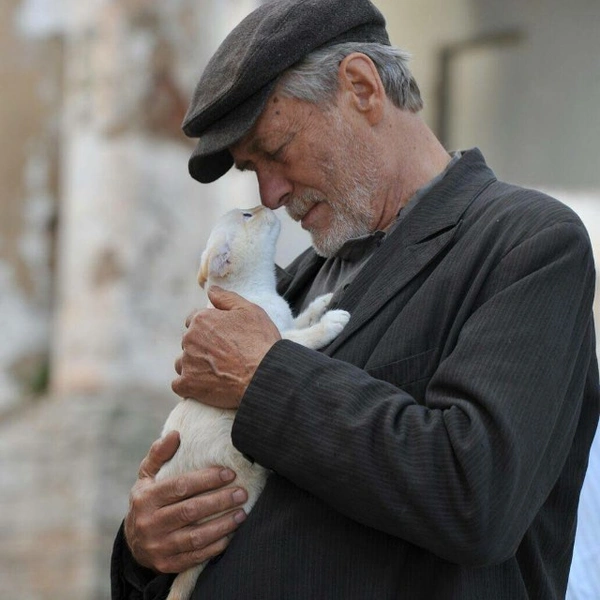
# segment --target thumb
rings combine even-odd
[[[143,460],[139,469],[139,478],[154,478],[163,465],[174,456],[180,444],[180,439],[178,431],[171,431],[163,437],[155,441],[152,445],[147,455]]]
[[[211,303],[215,308],[223,310],[231,310],[242,307],[250,303],[238,294],[213,285],[208,289],[208,297]]]

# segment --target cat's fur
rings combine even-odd
[[[205,250],[202,255],[198,281],[204,287],[207,282],[235,292],[264,309],[285,338],[316,350],[331,342],[341,331],[350,318],[349,312],[339,310],[326,311],[332,295],[322,296],[313,301],[305,311],[295,319],[286,301],[277,294],[274,266],[275,245],[280,231],[280,222],[270,209],[259,206],[249,210],[234,210],[227,213],[218,221],[210,236]],[[179,402],[168,417],[163,429],[163,435],[175,429],[180,432],[181,443],[176,455],[160,469],[156,479],[162,479],[214,465],[229,467],[237,474],[234,484],[247,489],[248,499],[243,508],[249,512],[263,489],[268,473],[263,467],[244,458],[231,442],[231,431],[236,411],[213,408],[189,398]],[[176,576],[167,600],[187,600],[191,595],[198,577],[206,562]]]

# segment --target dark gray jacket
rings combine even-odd
[[[260,499],[223,556],[209,565],[199,580],[194,598],[237,600],[395,599],[418,600],[547,600],[564,598],[574,538],[577,504],[599,411],[599,394],[592,311],[594,271],[590,242],[582,223],[571,210],[547,196],[497,181],[477,150],[472,150],[427,194],[385,242],[335,304],[353,314],[349,325],[324,352],[314,352],[287,341],[278,342],[265,357],[244,397],[232,431],[235,446],[273,472]],[[310,249],[295,261],[279,284],[292,304],[299,302],[322,261]],[[119,536],[113,558],[113,599],[141,597],[122,574],[128,555]],[[169,577],[156,578],[145,597],[158,599]]]

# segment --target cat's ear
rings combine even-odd
[[[202,254],[200,268],[198,274],[198,282],[203,289],[210,275],[218,277],[223,277],[230,272],[231,264],[230,260],[231,254],[231,247],[227,239],[223,238],[209,245]]]

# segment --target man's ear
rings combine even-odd
[[[383,109],[386,96],[384,87],[376,67],[372,60],[364,54],[356,52],[346,56],[340,64],[338,72],[340,91],[350,93],[349,99],[354,108],[366,116],[372,126],[376,124],[383,118]]]
[[[206,248],[202,254],[200,268],[198,274],[198,282],[203,289],[208,279],[209,275],[213,275],[219,277],[223,277],[229,273],[231,266],[230,260],[231,254],[231,248],[227,239],[222,239]]]

